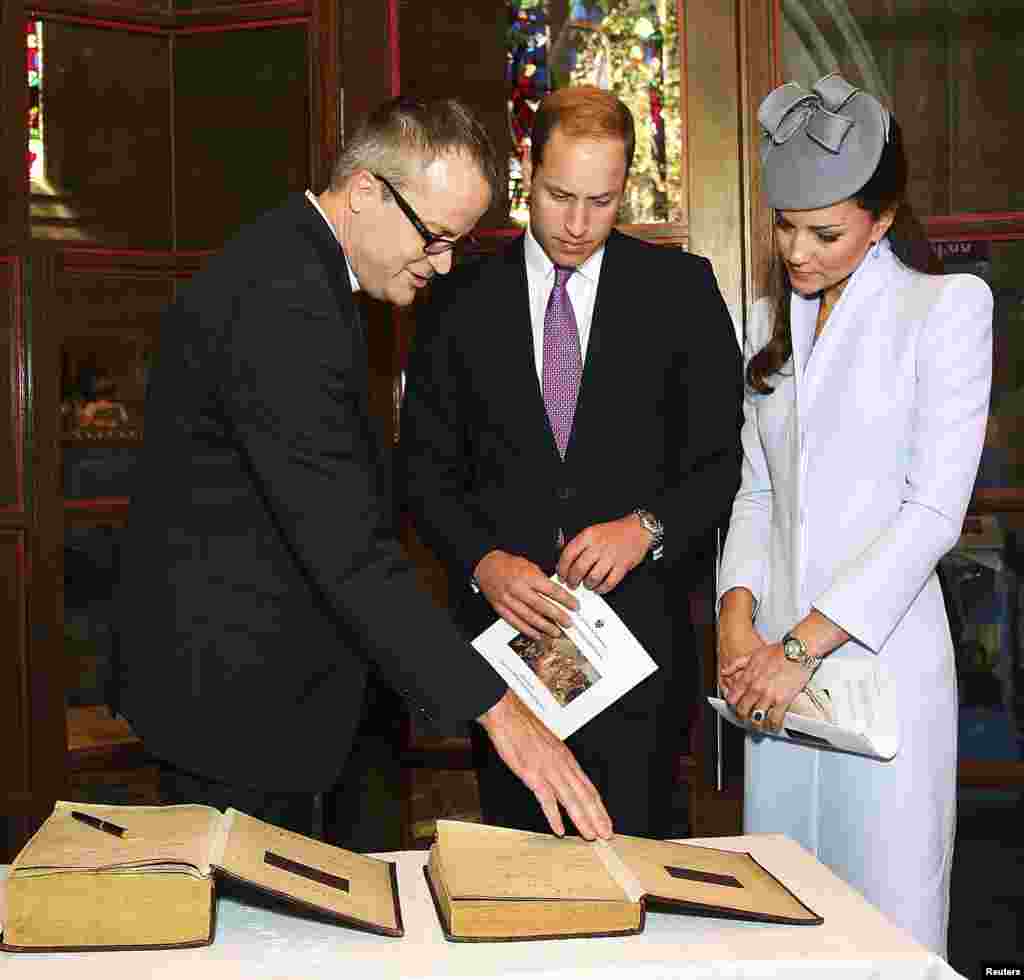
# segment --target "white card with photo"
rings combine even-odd
[[[572,734],[658,668],[625,624],[599,594],[590,591],[581,584],[572,592],[581,605],[577,611],[569,611],[574,624],[560,637],[534,641],[500,618],[473,641],[473,645],[516,693],[557,736],[563,739]]]

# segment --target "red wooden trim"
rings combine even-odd
[[[172,28],[161,27],[125,21],[102,19],[76,15],[52,13],[34,10],[27,10],[26,19],[71,23],[96,28],[111,29],[134,33],[140,33],[159,36],[169,36],[175,32]]]
[[[989,488],[975,490],[969,502],[968,513],[972,515],[1024,512],[1024,489],[1011,487],[1003,488]]]
[[[62,255],[75,255],[105,257],[131,257],[135,256],[157,258],[173,258],[178,255],[187,254],[176,252],[172,250],[157,250],[76,246],[59,249]]]
[[[64,525],[84,524],[88,525],[90,522],[123,521],[127,519],[130,502],[129,497],[98,497],[78,499],[63,498]]]
[[[473,232],[473,237],[479,239],[488,239],[493,238],[506,240],[510,240],[523,234],[526,231],[524,227],[494,227],[490,228],[478,229]]]
[[[309,14],[309,0],[261,0],[261,2],[229,5],[214,8],[208,7],[203,7],[196,9],[178,10],[173,13],[176,18],[199,17],[215,15],[236,14],[252,16],[253,12],[276,8],[291,9],[298,14]]]
[[[179,28],[174,31],[175,36],[185,36],[212,33],[220,33],[304,24],[310,23],[310,17],[306,15],[297,17],[286,17],[238,23],[231,23]]]
[[[273,8],[278,7],[285,11],[294,10],[296,15],[234,21],[220,21],[211,24],[188,26],[148,24],[141,21],[137,22],[39,10],[28,10],[25,18],[75,24],[83,26],[168,37],[253,29],[309,23],[311,19],[307,3],[294,0],[270,0],[258,5],[256,9],[262,11],[268,7],[267,13],[273,13]],[[220,9],[204,9],[176,12],[175,17],[184,16],[218,18],[227,16],[231,13],[253,15],[256,11],[251,8],[233,7]]]
[[[391,76],[391,97],[398,97],[401,93],[401,73],[400,50],[399,17],[399,0],[388,0],[388,35]]]
[[[958,761],[958,784],[963,786],[1005,789],[1013,787],[1024,787],[1024,762],[1016,761],[1002,761],[965,758]]]
[[[0,513],[23,512],[25,507],[24,490],[25,479],[24,464],[24,445],[26,422],[24,397],[27,383],[25,372],[24,343],[24,331],[22,311],[22,284],[21,259],[17,256],[0,257],[0,265],[11,265],[11,272],[13,332],[12,357],[12,414],[14,442],[16,485],[14,503],[0,507]]]
[[[965,213],[927,216],[922,221],[929,239],[934,241],[955,240],[1000,241],[1018,240],[1024,238],[1024,211]]]
[[[972,224],[994,222],[1004,222],[1011,221],[1024,223],[1024,210],[1010,211],[983,212],[969,213],[958,213],[946,215],[937,215],[929,216],[924,219],[925,223],[938,222],[953,224]]]

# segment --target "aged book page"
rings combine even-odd
[[[439,853],[439,845],[435,843],[431,848],[426,872],[444,929],[450,940],[497,940],[543,938],[566,938],[578,936],[632,933],[641,929],[643,911],[640,904],[626,901],[555,899],[534,898],[524,899],[453,898],[447,887],[451,869]]]
[[[639,881],[650,899],[662,899],[715,909],[813,922],[821,921],[770,874],[747,854],[731,852],[704,847],[618,835],[610,842],[610,846]]]
[[[58,801],[52,814],[20,853],[11,869],[12,878],[75,869],[177,865],[176,871],[189,870],[198,877],[210,872],[207,862],[210,840],[221,814],[210,807],[191,805],[164,807],[127,807]],[[73,812],[104,821],[124,829],[123,836],[115,836],[71,816]]]
[[[225,814],[224,853],[211,855],[211,863],[220,869],[265,889],[351,920],[356,920],[382,929],[397,930],[401,928],[391,864],[341,849],[277,827],[231,809]]]
[[[438,820],[437,825],[437,846],[444,862],[445,879],[450,895],[457,899],[479,897],[490,898],[628,901],[627,896],[611,876],[589,842],[579,838],[559,838],[549,835],[456,821]]]

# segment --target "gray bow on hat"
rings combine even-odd
[[[807,135],[833,153],[838,152],[843,140],[853,123],[851,118],[838,114],[842,107],[860,91],[836,73],[818,81],[809,92],[796,82],[787,83],[774,90],[763,102],[758,113],[758,120],[772,141],[777,144],[785,143],[801,126],[806,126]]]
[[[763,130],[761,149],[764,188],[770,205],[776,208],[797,210],[824,207],[854,194],[867,182],[876,167],[888,135],[889,114],[874,97],[861,91],[834,72],[821,79],[808,91],[798,83],[790,82],[778,87],[765,98],[758,111],[758,119]]]

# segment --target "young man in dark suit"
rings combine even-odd
[[[166,315],[147,395],[147,435],[130,517],[125,582],[123,710],[151,754],[163,761],[163,790],[170,800],[230,805],[300,831],[311,830],[313,795],[331,788],[341,771],[358,722],[368,664],[373,664],[423,715],[479,721],[503,759],[529,787],[556,832],[563,829],[559,803],[586,837],[611,833],[601,800],[566,748],[532,716],[417,586],[414,573],[393,536],[390,495],[367,406],[366,346],[354,291],[404,307],[430,279],[450,272],[454,243],[471,229],[489,205],[496,180],[495,156],[481,125],[460,103],[394,100],[373,114],[343,152],[325,193],[297,195],[244,230],[188,284]]]
[[[661,668],[567,741],[601,793],[618,832],[662,837],[669,825],[668,797],[697,678],[693,638],[687,612],[688,560],[727,509],[740,480],[741,354],[708,260],[678,250],[649,245],[613,230],[633,151],[634,133],[630,111],[612,94],[590,87],[562,89],[544,99],[533,126],[530,229],[502,253],[462,269],[432,290],[431,302],[420,319],[408,373],[400,437],[409,503],[421,535],[449,567],[456,617],[470,636],[500,616],[527,636],[558,635],[558,613],[548,598],[567,601],[567,592],[548,577],[554,572],[572,588],[580,583],[604,595]],[[475,739],[484,819],[526,829],[544,829],[529,801],[485,742]]]

